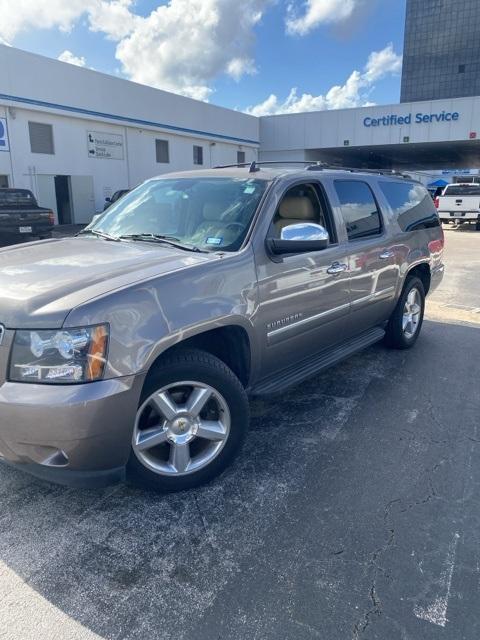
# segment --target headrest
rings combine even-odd
[[[225,205],[220,202],[206,202],[203,207],[203,216],[204,220],[209,221],[217,221],[221,219],[221,217],[225,210]]]
[[[316,219],[314,208],[311,200],[307,197],[285,197],[280,204],[279,211],[279,216],[285,219],[312,220]]]

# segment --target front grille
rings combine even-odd
[[[0,345],[0,387],[4,383],[7,377],[7,369],[9,360],[9,356],[14,335],[14,331],[6,329],[3,334],[3,338]]]

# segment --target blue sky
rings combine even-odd
[[[405,0],[259,0],[173,0],[169,3],[146,0],[41,0],[49,13],[36,19],[34,9],[29,16],[22,14],[26,2],[0,31],[0,37],[17,47],[55,58],[68,50],[82,63],[97,70],[126,77],[229,107],[243,109],[261,104],[273,94],[277,99],[264,108],[270,112],[351,106],[371,102],[382,104],[398,102],[400,90],[399,58],[403,45]],[[384,51],[391,43],[389,55],[379,59],[376,70],[354,80],[353,90],[329,100],[322,99],[334,85],[343,86],[354,70],[364,74],[370,54]],[[289,108],[284,102],[293,88],[297,88],[297,97],[306,94],[311,98],[300,102],[294,98]],[[287,20],[307,20],[309,11],[311,20],[293,33]],[[226,72],[233,59],[240,69]],[[217,21],[216,26],[206,27],[213,15]],[[119,61],[116,57],[117,47],[123,48]],[[159,5],[163,5],[164,12],[156,13]],[[9,11],[17,11],[9,0]],[[31,0],[33,9],[38,6],[37,0]],[[199,5],[205,13],[199,14]]]

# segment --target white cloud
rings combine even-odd
[[[389,44],[383,50],[371,53],[365,66],[363,72],[353,71],[344,84],[331,87],[326,94],[314,95],[306,93],[299,96],[296,88],[292,89],[284,101],[279,100],[275,94],[271,94],[266,100],[252,107],[248,107],[245,111],[251,115],[260,116],[285,113],[295,113],[331,109],[351,108],[358,106],[369,106],[373,104],[368,98],[370,93],[374,89],[373,83],[385,76],[400,73],[402,58],[394,52],[393,45]]]
[[[37,0],[4,0],[0,0],[0,37],[11,40],[20,32],[35,29],[58,28],[67,32],[82,16],[86,16],[90,30],[103,33],[117,43],[116,57],[121,64],[123,73],[134,81],[204,100],[209,99],[213,79],[224,72],[237,81],[246,74],[254,74],[256,70],[253,54],[255,38],[254,29],[269,5],[277,0],[172,0],[159,6],[146,17],[133,13],[134,0]],[[78,64],[82,59],[71,55],[67,61]]]
[[[89,11],[89,24],[92,31],[99,31],[105,33],[109,39],[116,41],[120,40],[128,35],[134,30],[135,26],[142,18],[132,13],[133,0],[110,0],[112,1],[101,0],[92,2]]]
[[[381,51],[371,53],[367,62],[365,69],[365,79],[369,82],[373,82],[380,79],[388,74],[395,73],[400,73],[402,65],[402,56],[395,53],[393,49],[393,44],[391,43]]]
[[[56,27],[64,31],[69,31],[75,22],[86,10],[89,0],[46,0],[0,0],[0,14],[2,18],[0,22],[0,36],[10,42],[20,32],[33,28],[38,29],[45,29]]]
[[[86,67],[86,59],[82,56],[75,56],[70,50],[65,50],[58,56],[58,60],[66,63],[81,67]]]
[[[333,23],[340,22],[349,18],[358,4],[358,0],[305,0],[301,15],[292,3],[288,7],[286,25],[288,34],[305,35],[318,26],[323,23]]]
[[[233,58],[227,65],[226,72],[233,78],[238,81],[244,75],[253,75],[257,73],[257,69],[255,63],[253,59],[245,58]]]
[[[118,44],[116,56],[122,64],[124,73],[134,80],[142,83],[177,92],[200,99],[207,99],[211,92],[210,86],[213,79],[221,73],[227,73],[237,80],[243,75],[254,73],[255,67],[252,57],[254,41],[254,29],[271,0],[171,0],[168,4],[160,6],[145,18],[138,18],[131,33]]]

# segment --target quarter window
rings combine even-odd
[[[196,165],[203,165],[203,147],[201,146],[194,145],[193,148],[193,163]]]
[[[169,142],[166,140],[155,139],[156,153],[156,163],[169,163]]]
[[[343,219],[345,223],[349,241],[351,240],[379,235],[382,227],[380,214],[373,194],[369,186],[365,182],[350,180],[339,180],[335,182],[335,188],[340,202]]]
[[[395,216],[402,231],[410,231],[438,226],[440,223],[436,210],[431,197],[426,189],[421,184],[406,182],[398,182],[380,181],[379,184]]]

